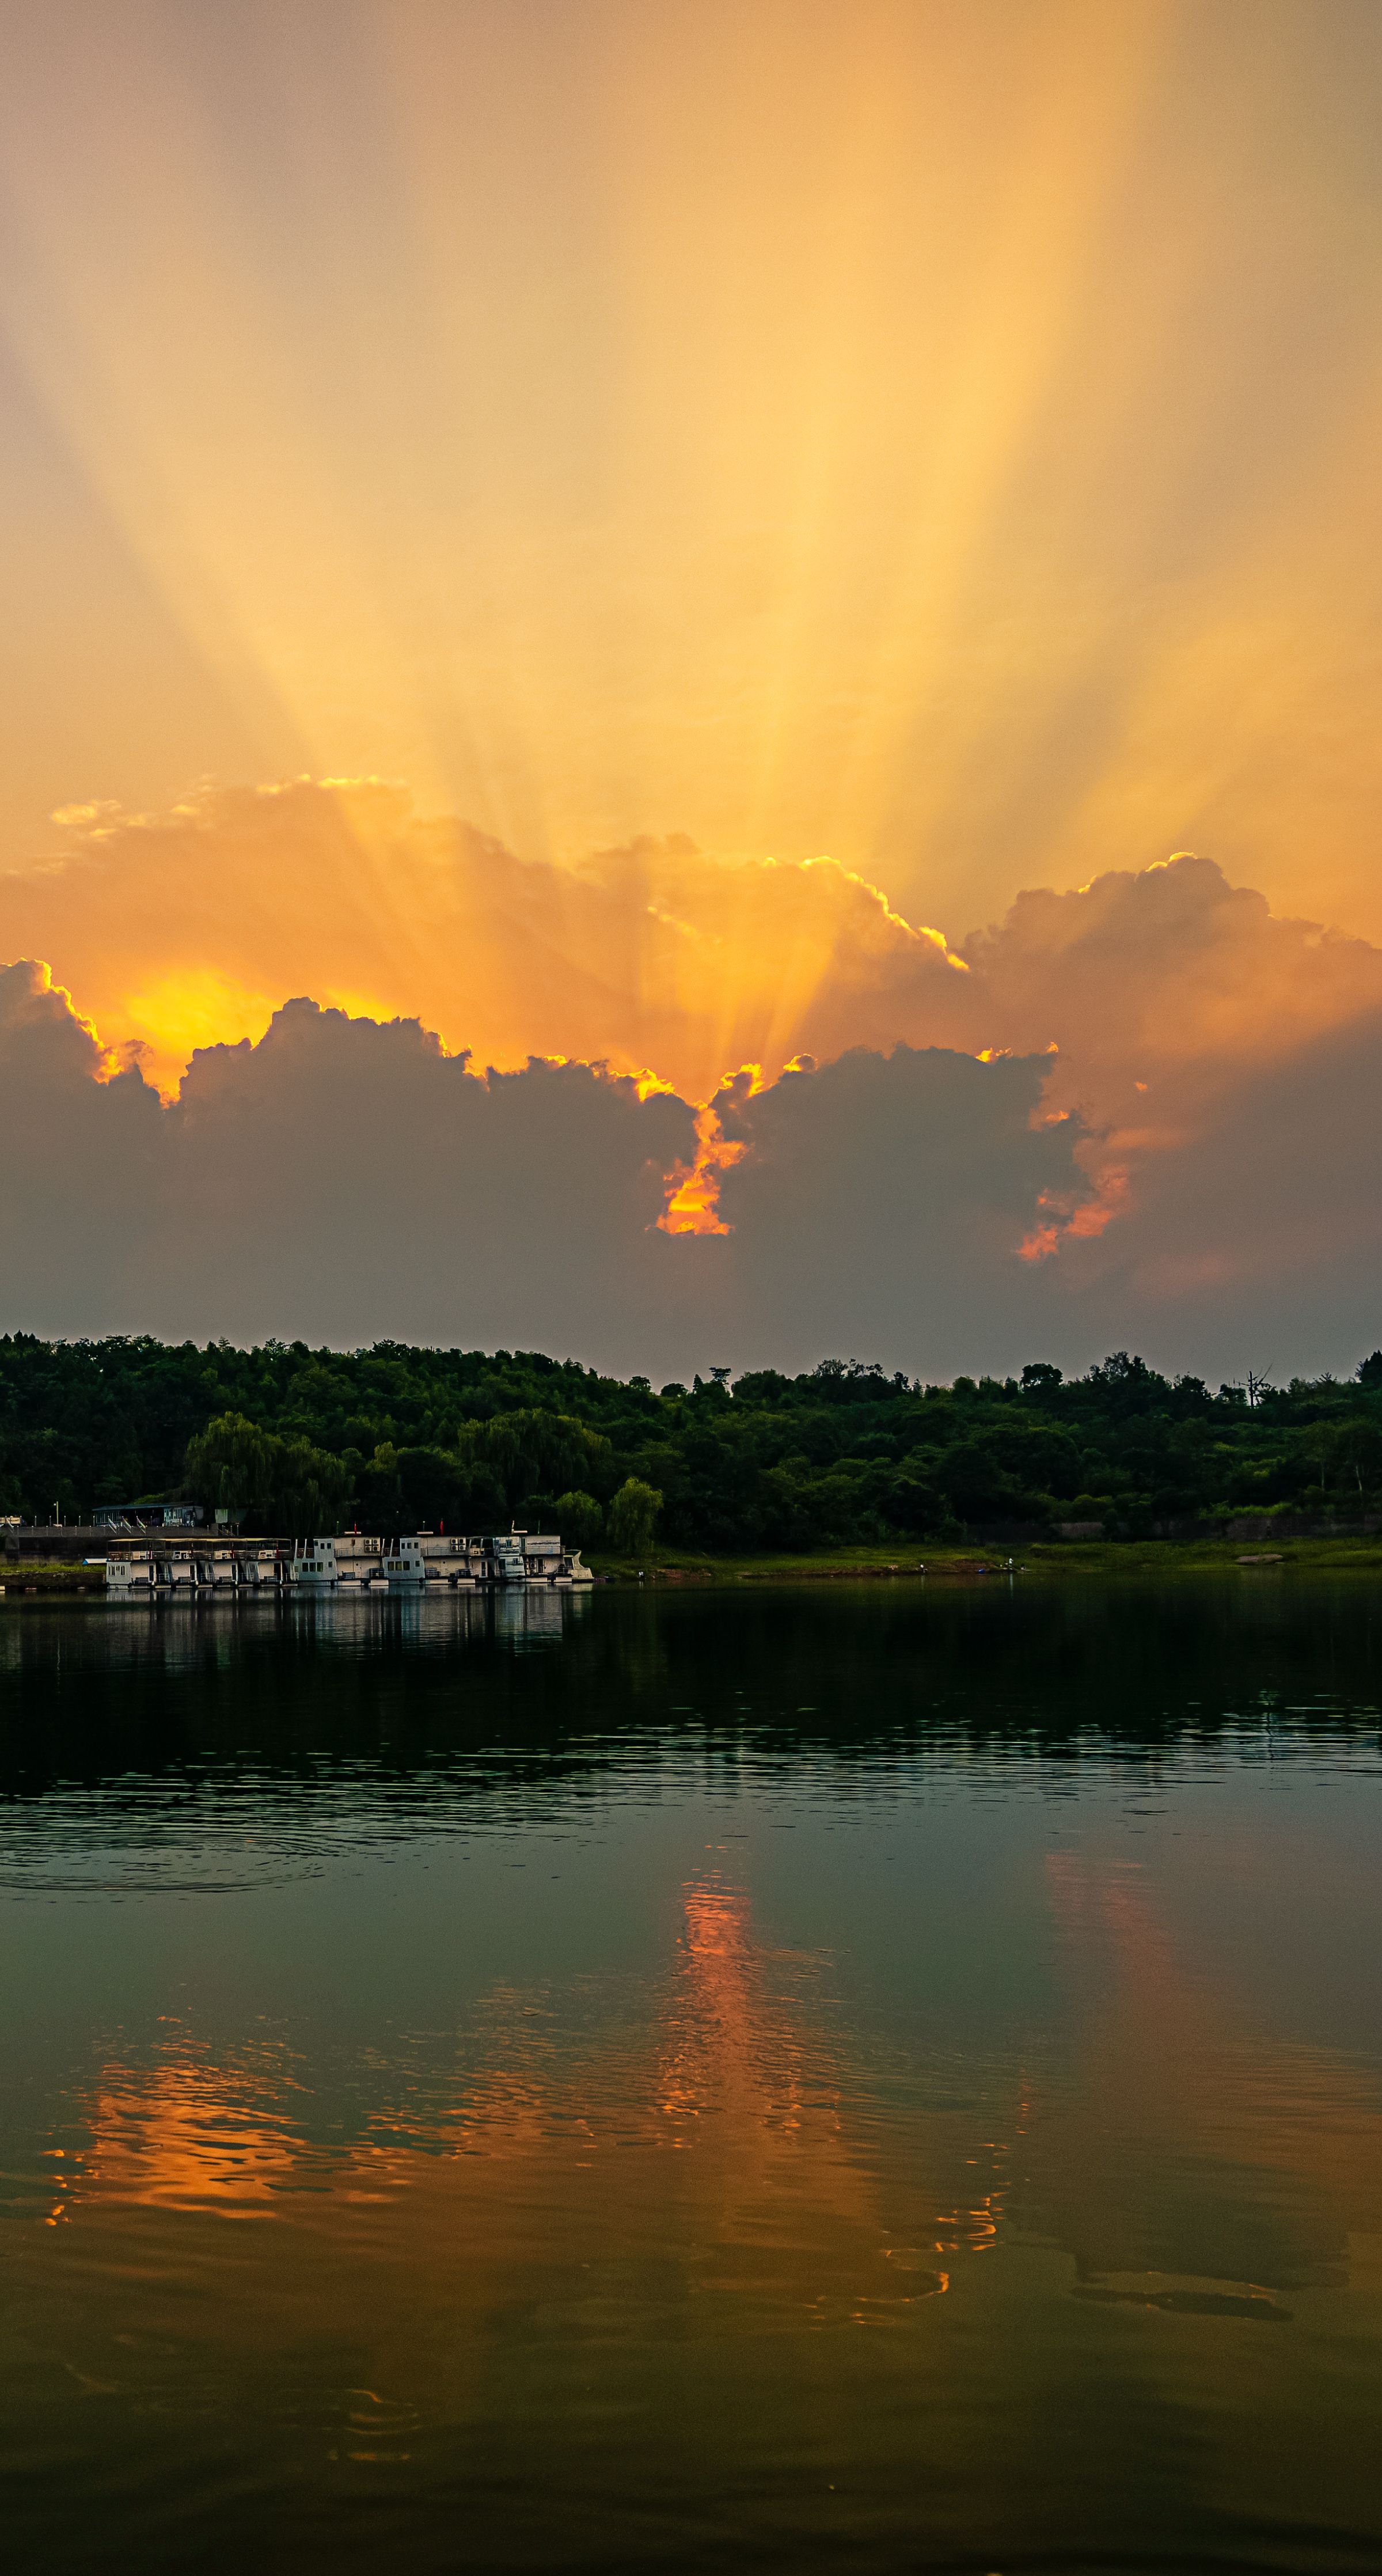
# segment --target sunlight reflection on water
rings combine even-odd
[[[1382,2547],[1373,2429],[1382,2386],[1382,2014],[1376,1689],[1367,1598],[1319,1589],[1262,1614],[1222,1596],[597,1599],[536,1633],[469,1604],[359,1604],[221,1620],[33,1610],[0,1622],[0,1918],[7,1946],[0,2236],[8,2294],[0,2336],[14,2546],[46,2565],[359,2562],[386,2549],[410,2565],[476,2567],[793,2565],[1374,2567]]]

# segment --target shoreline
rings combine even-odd
[[[598,1579],[623,1587],[862,1581],[987,1581],[1019,1574],[1026,1580],[1227,1573],[1341,1572],[1382,1574],[1381,1536],[1282,1540],[1162,1540],[1038,1541],[986,1549],[981,1543],[895,1548],[853,1548],[802,1555],[716,1556],[688,1551],[662,1551],[640,1564],[591,1551],[587,1559]]]
[[[986,1550],[980,1543],[913,1548],[859,1547],[801,1555],[717,1556],[691,1551],[660,1550],[642,1562],[612,1558],[596,1550],[587,1557],[600,1589],[725,1588],[745,1584],[980,1582],[1020,1578],[1029,1582],[1206,1575],[1382,1574],[1381,1537],[1287,1539],[1274,1549],[1268,1540],[1164,1540],[1038,1541]],[[48,1561],[4,1568],[0,1588],[6,1606],[30,1598],[106,1598],[103,1568]]]

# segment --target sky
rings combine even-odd
[[[0,1123],[0,1328],[524,1342],[631,1369],[803,1364],[840,1350],[932,1376],[1136,1343],[1166,1367],[1346,1368],[1380,1339],[1375,1098],[1382,1059],[1379,658],[1382,618],[1382,22],[1370,0],[847,0],[271,0],[0,0],[0,531],[10,612],[0,636],[0,1082],[12,1113]]]

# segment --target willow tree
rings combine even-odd
[[[663,1504],[663,1494],[639,1478],[630,1476],[613,1496],[608,1510],[607,1521],[610,1545],[617,1555],[630,1558],[646,1555],[651,1549],[655,1524]]]

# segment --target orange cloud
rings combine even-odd
[[[1208,861],[1185,855],[1139,872],[1110,870],[1076,892],[1025,892],[998,923],[949,944],[941,931],[907,922],[880,890],[830,861],[717,860],[678,837],[598,853],[575,867],[524,860],[460,821],[419,814],[405,790],[381,782],[289,782],[271,789],[208,791],[161,817],[124,816],[107,808],[71,818],[61,858],[0,873],[0,956],[45,956],[111,1045],[138,1040],[161,1084],[173,1088],[194,1044],[261,1034],[273,1007],[300,992],[377,1018],[421,1016],[449,1044],[503,1066],[541,1055],[598,1061],[708,1101],[726,1063],[759,1062],[771,1077],[804,1053],[829,1061],[852,1045],[947,1044],[978,1054],[1052,1052],[1047,1110],[1077,1108],[1096,1129],[1128,1131],[1138,1153],[1187,1130],[1248,1070],[1279,1061],[1382,1002],[1382,950],[1303,920],[1284,919]]]
[[[729,1231],[718,1210],[720,1178],[747,1151],[744,1145],[725,1138],[718,1112],[709,1103],[698,1110],[696,1120],[697,1151],[692,1162],[674,1164],[668,1176],[668,1196],[666,1210],[658,1220],[659,1228],[671,1234],[724,1234]]]
[[[780,867],[769,860],[718,862],[677,837],[600,853],[575,868],[523,860],[463,822],[419,815],[406,791],[377,781],[288,783],[272,788],[207,792],[159,818],[84,812],[68,819],[62,857],[0,874],[0,956],[47,955],[114,1040],[142,1040],[161,1085],[173,1088],[194,1044],[261,1033],[273,1006],[298,994],[370,1007],[372,1017],[420,1015],[450,1043],[500,1064],[522,1063],[531,1051],[651,1072],[695,1098],[709,1098],[725,1064],[756,1058],[775,1071],[804,1046],[827,1055],[862,1037],[887,1041],[915,1023],[933,988],[967,981],[940,933],[905,922],[877,889],[827,860]]]

